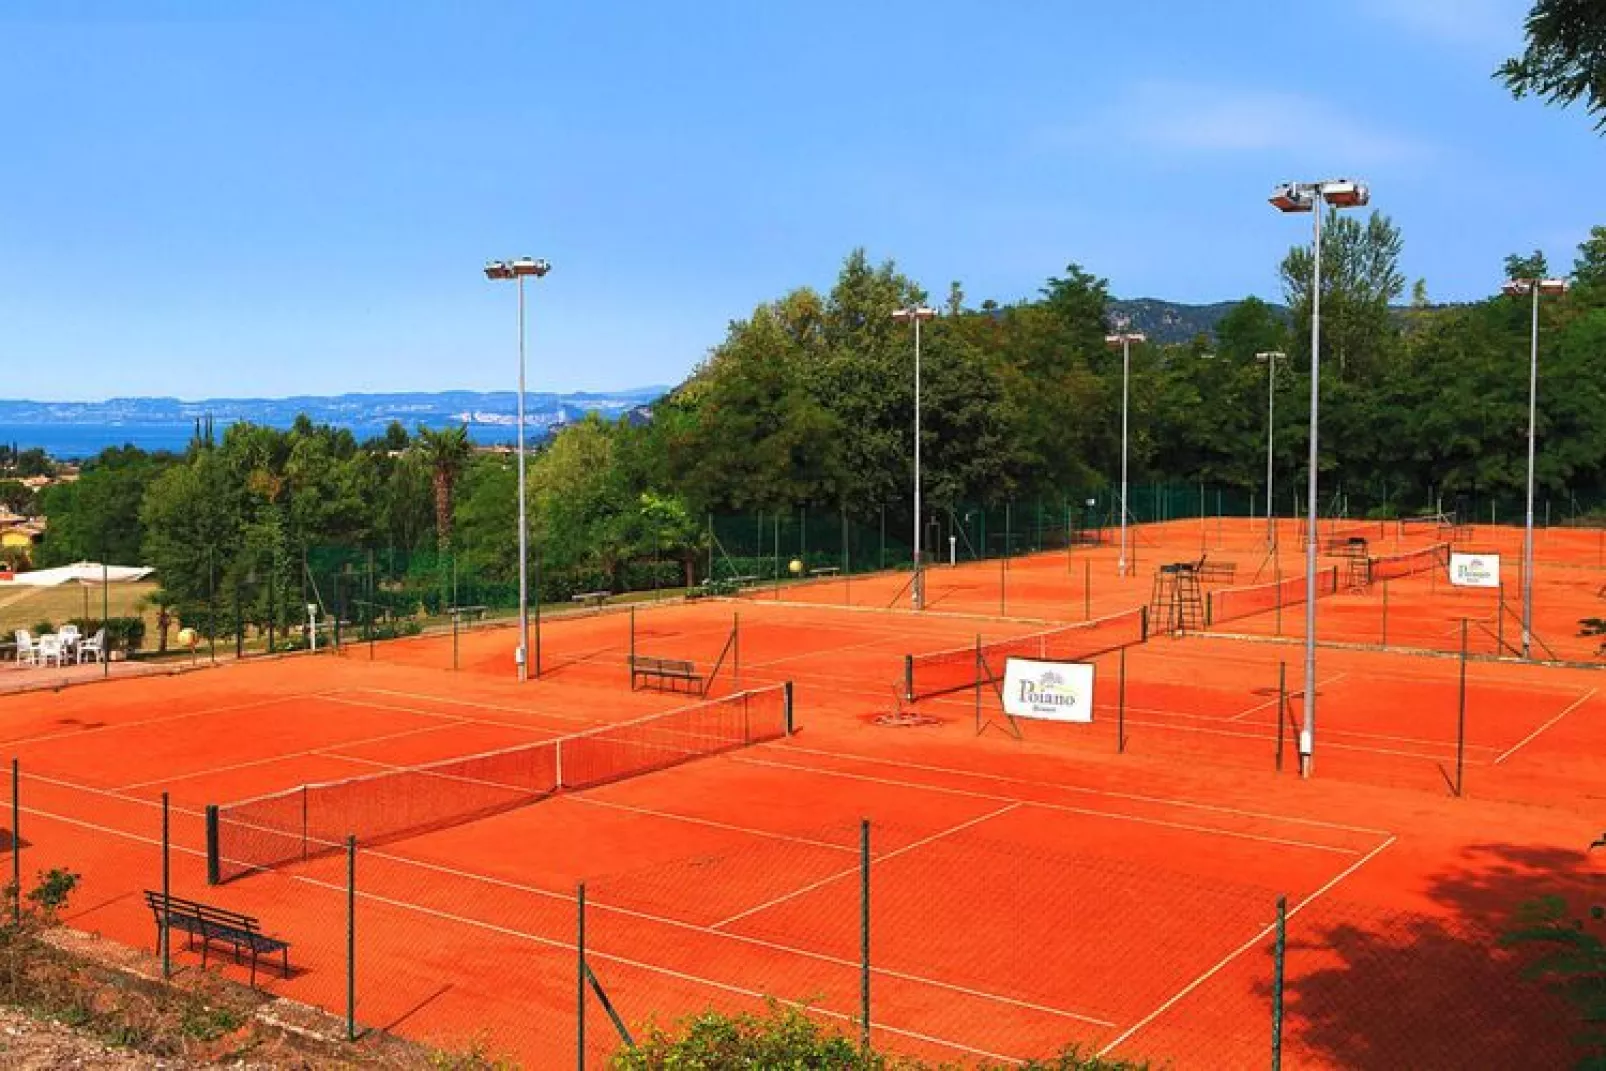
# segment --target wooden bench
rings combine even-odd
[[[1229,584],[1233,583],[1236,573],[1236,564],[1231,562],[1224,562],[1203,560],[1197,565],[1195,570],[1201,581],[1207,583],[1220,583]]]
[[[613,594],[608,591],[595,591],[576,594],[571,596],[572,601],[579,603],[588,603],[594,608],[600,609],[604,602]]]
[[[282,955],[282,969],[285,976],[289,976],[288,954],[289,942],[262,933],[258,920],[250,916],[174,896],[165,897],[159,892],[145,889],[145,899],[153,912],[157,933],[157,946],[160,950],[164,925],[186,935],[188,947],[194,948],[196,940],[200,941],[203,969],[206,965],[210,944],[220,942],[234,947],[236,962],[244,962],[243,955],[249,952],[250,980],[254,989],[259,956],[278,953]]]
[[[664,684],[666,690],[675,692],[682,691],[702,697],[705,691],[705,682],[692,661],[635,655],[630,657],[632,690],[636,689],[638,679],[655,680]]]

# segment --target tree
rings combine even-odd
[[[451,548],[453,509],[453,492],[457,480],[473,452],[466,425],[451,427],[436,431],[421,425],[418,430],[417,447],[430,474],[434,497],[437,546],[444,556]]]
[[[1543,252],[1538,249],[1529,254],[1509,254],[1503,262],[1507,279],[1541,279],[1549,277],[1548,261]]]
[[[1373,212],[1364,224],[1331,208],[1324,223],[1322,247],[1322,335],[1326,353],[1336,358],[1339,376],[1365,377],[1387,357],[1399,337],[1389,306],[1404,290],[1404,278],[1397,266],[1403,243],[1400,231],[1385,214]],[[1311,247],[1303,244],[1292,247],[1279,268],[1285,294],[1294,314],[1296,348],[1302,347],[1309,334],[1313,264]]]
[[[1579,245],[1572,273],[1575,284],[1581,289],[1591,292],[1591,296],[1597,295],[1606,303],[1606,227],[1596,226],[1591,229],[1589,238]]]
[[[1521,56],[1507,59],[1494,73],[1518,99],[1532,94],[1563,108],[1582,100],[1586,113],[1594,117],[1596,130],[1606,134],[1606,7],[1597,0],[1536,0],[1525,21],[1525,50]]]

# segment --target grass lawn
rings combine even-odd
[[[153,581],[108,585],[104,593],[99,585],[86,586],[73,583],[43,588],[16,586],[0,587],[0,640],[10,642],[16,629],[32,630],[44,620],[58,626],[75,617],[101,618],[108,600],[110,617],[141,616],[146,620],[146,647],[154,650],[157,640],[156,613],[141,606],[141,601],[158,587]]]

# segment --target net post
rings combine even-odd
[[[1468,644],[1468,620],[1462,617],[1461,626],[1461,642],[1459,664],[1455,794],[1458,798],[1463,795],[1464,781],[1465,726],[1466,712],[1466,683]]]
[[[1123,645],[1119,650],[1118,716],[1118,754],[1124,754],[1126,741],[1125,732],[1126,663],[1126,649]]]
[[[871,979],[870,862],[870,824],[868,819],[862,819],[860,833],[860,1007],[861,1029],[861,1048],[867,1055],[870,1049],[870,1028],[871,1018],[870,991]]]
[[[1212,627],[1214,623],[1214,613],[1213,608],[1214,592],[1207,592],[1205,598],[1205,623],[1207,627]]]
[[[586,949],[586,897],[585,882],[580,882],[577,887],[576,895],[577,911],[576,934],[577,967],[576,1016],[577,1069],[585,1071],[586,1061],[586,979],[587,972]]]
[[[219,885],[221,879],[219,851],[219,820],[218,805],[208,804],[205,810],[205,831],[207,862],[207,884],[213,886]]]
[[[734,687],[737,692],[741,691],[740,625],[740,612],[733,612],[732,638],[733,652],[733,677]]]
[[[11,854],[12,858],[10,894],[13,926],[20,926],[21,918],[21,873],[20,858],[21,848],[20,825],[20,759],[13,757],[11,763]]]
[[[1276,930],[1273,957],[1271,1070],[1280,1071],[1282,1056],[1282,1037],[1284,1021],[1284,989],[1286,946],[1286,896],[1279,896],[1277,902]]]
[[[904,661],[904,693],[906,701],[914,702],[913,659],[913,654],[906,654]]]
[[[301,825],[302,857],[304,861],[309,856],[309,839],[310,827],[309,812],[310,808],[309,795],[310,791],[309,786],[304,784],[301,788],[301,815],[302,821]]]
[[[788,680],[783,686],[785,736],[792,736],[795,730],[794,709],[794,686],[792,681]]]
[[[347,862],[346,875],[347,881],[346,970],[346,1041],[355,1041],[358,1035],[356,1017],[356,878],[357,838],[353,835],[347,838]]]
[[[982,700],[983,681],[986,669],[984,656],[982,652],[981,638],[978,634],[975,640],[974,663],[974,713],[975,731],[978,735],[983,731]]]
[[[1145,604],[1140,607],[1140,642],[1146,642],[1150,634],[1150,624],[1149,607]]]
[[[1278,773],[1282,773],[1284,760],[1286,714],[1287,716],[1286,661],[1280,661],[1278,675],[1278,701],[1276,715],[1276,745],[1275,768]]]
[[[170,846],[169,793],[165,790],[161,796],[161,868],[163,917],[160,932],[160,952],[163,980],[171,978],[170,939]]]

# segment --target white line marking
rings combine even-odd
[[[1231,721],[1238,721],[1249,715],[1277,704],[1285,698],[1291,699],[1295,693],[1291,690],[1282,695],[1269,699],[1235,715],[1226,720]],[[1319,694],[1322,688],[1333,684],[1347,676],[1347,672],[1341,672],[1326,680],[1318,680],[1317,689]]]
[[[860,873],[860,867],[856,865],[844,869],[711,924],[712,929],[719,930],[728,925],[802,896],[834,882]],[[925,837],[897,849],[872,858],[872,863],[889,860],[1019,808],[1023,804],[1014,802],[987,813],[935,832]]]
[[[892,779],[758,759],[750,759],[731,756],[733,762],[786,769],[804,773],[844,778],[905,788],[913,788],[942,794],[1000,802],[1007,802],[1065,813],[1117,821],[1131,822],[1184,831],[1347,855],[1359,855],[1356,850],[1291,839],[1233,831],[1210,827],[1030,800],[1022,800],[971,790],[925,785]]]
[[[706,826],[765,838],[841,852],[856,852],[857,847],[751,828],[717,821],[594,798],[581,793],[575,793],[563,797],[570,802],[592,806],[618,810],[676,821]]]
[[[1498,765],[1502,763],[1513,754],[1537,737],[1596,694],[1597,689],[1592,688],[1583,695],[1576,699],[1559,713],[1547,721],[1510,748],[1494,759],[1494,764]]]
[[[1248,940],[1229,953],[1215,965],[1195,978],[1175,994],[1099,1050],[1097,1055],[1103,1057],[1144,1028],[1247,951],[1264,941],[1277,925],[1274,921],[1264,926]],[[1391,836],[1308,896],[1288,912],[1286,917],[1291,919],[1316,899],[1330,890],[1395,842],[1395,837]]]
[[[577,715],[531,708],[527,708],[430,695],[426,693],[413,693],[367,686],[363,686],[346,690],[352,693],[367,693],[391,696],[406,699],[426,701],[478,709],[555,718],[561,720],[578,722],[584,724],[597,724],[596,720]],[[505,724],[498,722],[490,722],[487,724]]]
[[[1040,781],[1001,774],[994,774],[848,752],[829,751],[804,747],[789,743],[764,746],[792,753],[805,754],[984,780],[1043,787],[1089,795],[1265,820],[1379,837],[1392,835],[1389,831],[1293,816],[1286,816],[1191,801]],[[915,787],[925,787],[917,782],[902,782]]]

